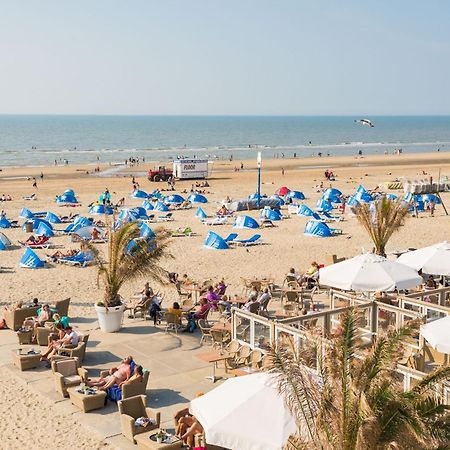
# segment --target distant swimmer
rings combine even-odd
[[[373,123],[368,119],[357,119],[359,120],[354,120],[355,123],[359,123],[359,124],[371,127],[374,127]]]

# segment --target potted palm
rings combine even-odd
[[[105,332],[115,332],[120,330],[125,309],[120,292],[123,285],[144,276],[161,283],[165,282],[167,273],[158,263],[163,259],[171,256],[167,249],[169,238],[169,233],[162,229],[156,230],[156,236],[150,241],[140,237],[140,232],[137,222],[124,224],[116,230],[111,230],[108,243],[107,262],[102,258],[96,249],[90,246],[98,266],[98,284],[102,284],[104,288],[103,299],[95,304],[95,309],[98,317],[100,329]]]

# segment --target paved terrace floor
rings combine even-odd
[[[200,345],[201,332],[198,328],[193,334],[181,332],[177,335],[173,332],[166,333],[161,325],[155,327],[152,322],[140,318],[134,319],[125,318],[122,330],[117,333],[104,333],[99,330],[96,317],[73,318],[70,323],[81,332],[89,332],[90,336],[85,359],[82,365],[89,370],[89,377],[98,377],[100,370],[116,366],[124,356],[132,355],[136,362],[151,372],[147,389],[147,397],[149,406],[161,412],[161,427],[173,430],[173,416],[176,411],[188,405],[189,401],[195,397],[198,392],[206,392],[218,385],[230,375],[225,374],[222,362],[216,370],[216,375],[223,378],[214,384],[205,377],[212,375],[212,365],[201,361],[194,355],[211,350],[209,344]],[[72,404],[68,398],[64,399],[55,390],[52,372],[42,364],[39,368],[21,372],[12,364],[11,351],[20,348],[16,333],[9,330],[0,331],[0,365],[11,371],[11,376],[16,377],[26,383],[29,388],[53,402],[55,408],[63,408],[65,413],[72,413],[75,420],[85,426],[92,435],[115,448],[123,450],[136,449],[135,445],[122,436],[119,416],[116,403],[109,401],[107,407],[87,413],[82,412]],[[45,347],[33,346],[22,346],[22,348],[33,348],[41,350]]]

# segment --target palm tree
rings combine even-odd
[[[385,249],[388,242],[391,237],[403,224],[410,208],[410,204],[401,200],[396,199],[394,200],[383,196],[369,204],[365,203],[360,203],[351,209],[360,223],[366,230],[369,234],[374,244],[374,251],[377,255],[386,256]]]
[[[386,335],[378,336],[370,350],[365,353],[358,349],[357,323],[360,318],[355,310],[351,309],[342,314],[340,334],[331,341],[311,336],[310,344],[300,350],[294,346],[292,341],[287,345],[280,345],[270,353],[270,371],[276,375],[279,389],[298,424],[298,433],[290,438],[287,449],[353,450],[422,449],[446,448],[450,441],[450,417],[448,407],[435,397],[433,388],[440,382],[450,380],[450,366],[444,366],[427,375],[410,390],[404,393],[399,375],[394,369],[404,354],[403,340],[417,330],[417,322],[412,322],[397,330],[390,330]],[[318,376],[311,369],[311,356],[319,354]]]
[[[118,230],[111,230],[108,245],[108,261],[103,260],[95,247],[89,246],[98,265],[98,281],[104,285],[104,298],[102,306],[113,307],[121,304],[120,288],[126,283],[144,276],[162,283],[166,282],[167,272],[159,264],[162,259],[171,257],[168,248],[170,234],[163,229],[155,230],[156,237],[149,242],[147,239],[139,239],[140,231],[137,222],[123,224]]]

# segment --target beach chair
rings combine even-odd
[[[89,338],[89,334],[84,334],[86,335],[81,336],[78,344],[74,347],[66,347],[64,346],[58,349],[58,355],[72,357],[70,358],[75,358],[75,357],[79,359],[79,361],[83,361],[85,356],[87,343]]]
[[[163,215],[158,216],[157,221],[162,222],[167,222],[174,221],[173,217],[173,213],[169,212]]]
[[[72,266],[81,267],[86,267],[89,263],[93,261],[93,257],[91,253],[80,252],[76,254],[76,255],[68,257],[64,257],[57,259],[57,262],[68,265]]]
[[[268,228],[275,227],[277,226],[272,222],[273,221],[269,219],[265,219],[261,222],[260,226],[264,228]]]
[[[28,201],[32,201],[37,200],[37,197],[35,193],[34,193],[29,196],[23,196],[22,199]]]
[[[220,217],[216,217],[212,219],[207,219],[202,221],[203,224],[209,226],[224,225],[228,223],[228,217],[224,216]]]
[[[139,395],[132,397],[117,402],[121,424],[122,434],[136,445],[136,442],[134,436],[138,434],[155,430],[160,428],[160,413],[153,410],[147,406],[147,399],[145,395]],[[135,423],[136,419],[144,417],[143,418],[151,419],[147,426],[136,426]]]
[[[322,213],[326,220],[330,222],[339,222],[343,220],[343,216],[339,217],[332,215],[328,212],[324,212]]]
[[[238,236],[238,234],[236,233],[230,233],[225,239],[224,237],[225,242],[230,243],[235,240]]]
[[[244,240],[235,240],[230,243],[234,243],[237,245],[241,246],[245,246],[258,245],[262,243],[260,240],[261,236],[260,234],[256,234],[251,237],[251,238]]]
[[[43,238],[38,241],[32,242],[30,242],[18,241],[19,245],[23,247],[29,247],[35,249],[48,249],[52,247],[54,245],[48,240],[51,239],[47,236],[44,236]]]
[[[262,366],[262,360],[263,362],[264,354],[258,349],[254,349],[250,354],[248,359],[249,367],[253,368],[254,369],[260,369]]]
[[[252,349],[247,345],[243,345],[234,356],[226,359],[225,364],[226,370],[231,369],[236,369],[247,365]]]
[[[230,342],[231,338],[230,333],[226,331],[220,331],[211,329],[210,332],[212,339],[213,344],[212,345],[213,348],[222,351],[226,345]]]
[[[190,237],[194,235],[194,233],[190,227],[187,227],[183,229],[179,229],[171,232],[171,236],[174,237]]]

